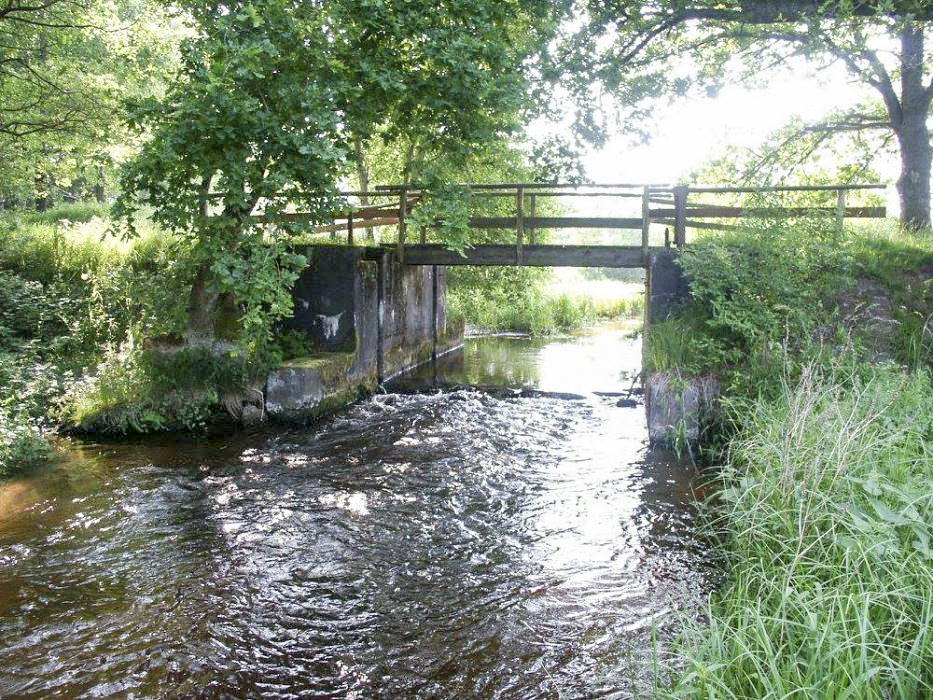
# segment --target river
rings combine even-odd
[[[682,618],[700,605],[712,581],[708,550],[694,533],[694,469],[667,453],[648,450],[643,406],[617,406],[639,364],[639,341],[618,328],[566,339],[483,338],[469,340],[465,351],[399,386],[405,390],[373,397],[310,429],[206,439],[165,438],[140,444],[75,444],[58,466],[0,487],[0,697],[368,697],[513,698],[627,697],[648,692],[655,672],[669,665],[664,650]]]

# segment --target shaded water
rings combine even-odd
[[[616,398],[588,393],[626,391],[631,381],[621,370],[637,368],[638,343],[616,331],[573,340],[473,339],[462,357],[439,369],[450,383],[523,386],[581,394],[581,400],[460,390],[445,393],[387,394],[362,402],[325,424],[270,437],[79,447],[57,468],[0,488],[0,696],[312,697],[622,697],[649,688],[655,660],[651,639],[670,635],[677,608],[695,604],[708,588],[706,553],[692,533],[691,468],[646,449],[643,409],[616,407]]]

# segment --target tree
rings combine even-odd
[[[913,229],[930,227],[930,174],[933,158],[927,121],[930,116],[933,86],[925,34],[933,21],[933,9],[925,0],[816,0],[760,2],[749,0],[667,1],[592,0],[586,3],[590,20],[556,58],[565,68],[582,69],[582,74],[616,96],[630,108],[630,114],[646,119],[653,99],[682,95],[698,88],[712,93],[725,82],[760,82],[768,71],[785,68],[801,57],[818,70],[838,62],[855,78],[875,90],[883,103],[883,118],[855,111],[823,127],[836,130],[889,129],[896,136],[901,158],[901,174],[897,183],[903,224]],[[581,101],[591,99],[591,85],[578,80],[574,86]]]
[[[130,94],[146,94],[158,89],[157,83],[172,62],[171,31],[167,32],[161,9],[154,0],[41,0],[0,0],[0,193],[7,202],[31,200],[48,201],[54,188],[100,190],[113,161],[112,149],[125,136],[120,127],[120,99]]]
[[[125,170],[116,212],[131,224],[134,211],[142,204],[152,205],[154,221],[192,241],[198,258],[186,340],[190,344],[212,344],[217,303],[224,291],[246,296],[238,285],[257,278],[269,281],[266,290],[252,297],[268,313],[255,315],[259,336],[269,320],[287,313],[287,285],[298,261],[284,252],[277,258],[266,255],[270,243],[285,241],[298,230],[293,224],[260,225],[253,215],[260,213],[273,220],[293,205],[309,215],[308,226],[326,222],[342,207],[337,184],[356,168],[358,143],[365,143],[380,128],[385,139],[405,139],[421,163],[442,154],[447,164],[468,157],[476,145],[514,130],[525,96],[523,41],[514,41],[526,15],[542,5],[528,0],[485,1],[463,0],[332,0],[324,3],[295,0],[239,0],[215,4],[190,1],[184,4],[191,17],[194,36],[183,44],[181,72],[164,98],[144,100],[130,107],[131,123],[151,138]],[[272,266],[261,273],[248,267],[258,259]]]

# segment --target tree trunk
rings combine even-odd
[[[357,162],[360,192],[363,193],[360,197],[360,204],[365,207],[370,204],[370,199],[368,195],[370,175],[365,159],[365,155],[360,138],[354,139],[354,146],[357,158]],[[374,241],[374,231],[373,227],[366,227],[366,236],[367,240]]]
[[[189,316],[185,336],[186,343],[191,346],[202,346],[214,344],[214,322],[220,293],[213,285],[211,264],[208,259],[200,265],[194,279],[189,298]]]
[[[906,228],[917,230],[930,227],[930,183],[933,158],[927,121],[931,103],[931,96],[926,87],[923,73],[924,37],[922,25],[908,24],[902,31],[900,115],[892,115],[892,123],[899,142],[901,157],[901,173],[897,183],[901,208],[901,219]]]

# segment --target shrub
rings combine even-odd
[[[14,413],[0,404],[0,478],[7,478],[47,462],[53,457],[53,449],[30,419],[21,413]]]

